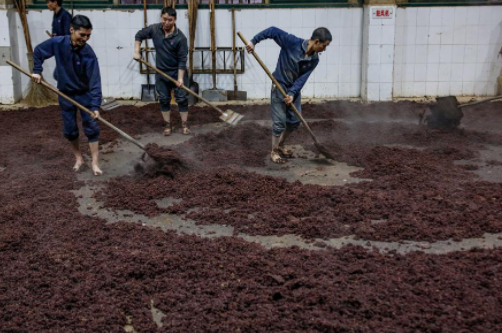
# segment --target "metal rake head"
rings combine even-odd
[[[244,116],[231,110],[226,110],[220,117],[221,120],[231,125],[236,125]]]

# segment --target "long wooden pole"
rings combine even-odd
[[[144,22],[144,28],[147,28],[147,0],[143,0]],[[148,41],[149,40],[145,39],[145,58],[147,61],[148,63],[149,57],[149,52]],[[146,69],[147,81],[147,87],[149,94],[150,92],[150,72],[148,68]]]
[[[28,53],[33,55],[33,48],[31,42],[31,38],[28,25],[27,18],[26,8],[26,4],[24,0],[18,0],[20,1],[14,0],[15,5],[17,10],[19,14],[22,25],[26,43]]]
[[[210,32],[211,42],[212,64],[212,71],[213,89],[216,90],[216,67],[217,63],[216,56],[216,43],[215,22],[215,5],[214,0],[209,0],[210,16]]]
[[[95,118],[95,113],[57,89],[48,83],[42,80],[40,84],[68,101],[80,109]],[[141,149],[145,151],[145,146],[138,141],[109,122],[104,119],[100,116],[95,119],[97,119],[104,124],[137,146]],[[27,71],[18,65],[14,63],[7,59],[7,64],[8,64],[27,76],[31,78],[31,74]]]
[[[190,89],[184,85],[182,85],[179,87],[187,92],[198,99],[199,99],[214,109],[222,114],[225,114],[225,112],[200,95],[194,92]],[[154,71],[160,75],[164,77],[176,85],[178,84],[178,81],[173,78],[160,70],[154,66],[142,59],[137,60],[142,63],[146,66],[150,68]]]
[[[236,95],[238,90],[237,79],[237,67],[236,69],[237,64],[237,60],[236,41],[236,31],[235,12],[235,8],[231,8],[232,20],[232,41],[233,61],[233,65],[234,85],[234,94]]]

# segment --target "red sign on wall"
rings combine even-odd
[[[393,8],[391,7],[376,7],[372,8],[372,15],[373,19],[389,19],[393,18]]]

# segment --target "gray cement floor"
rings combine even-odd
[[[498,146],[487,145],[484,150],[479,151],[480,155],[479,159],[475,161],[468,160],[468,161],[463,160],[455,162],[457,164],[462,165],[473,165],[478,167],[478,169],[472,171],[476,174],[482,179],[488,181],[493,182],[502,183],[502,165],[491,165],[488,161],[493,161],[497,163],[497,164],[502,163],[502,147]]]
[[[78,199],[80,212],[85,215],[90,215],[102,218],[111,223],[122,221],[136,223],[141,223],[145,226],[159,228],[165,231],[173,230],[180,234],[189,234],[207,238],[227,237],[237,237],[249,242],[257,243],[268,249],[282,247],[297,246],[304,249],[319,250],[329,247],[340,248],[349,244],[358,245],[368,249],[377,248],[383,252],[394,251],[405,253],[416,251],[438,254],[475,248],[489,249],[502,246],[502,234],[485,234],[479,238],[465,239],[459,242],[448,240],[430,243],[409,241],[395,242],[380,242],[357,239],[353,236],[342,237],[325,240],[319,239],[308,241],[296,235],[272,236],[257,236],[240,233],[235,236],[233,227],[225,225],[198,225],[192,220],[176,215],[164,214],[151,218],[125,210],[121,211],[114,211],[102,208],[102,204],[93,198],[93,194],[101,188],[106,180],[119,176],[134,174],[134,163],[141,157],[142,151],[134,145],[126,141],[121,141],[112,148],[103,145],[102,166],[105,173],[101,178],[92,176],[89,168],[78,174],[78,179],[84,181],[85,186],[73,192]],[[343,163],[334,163],[322,158],[316,158],[316,154],[303,150],[301,146],[292,147],[298,157],[289,161],[286,167],[266,161],[266,166],[262,168],[248,168],[248,171],[270,176],[284,178],[291,182],[299,181],[305,184],[316,184],[326,186],[342,186],[346,184],[368,180],[350,177],[350,173],[359,169]],[[502,161],[502,147],[488,147],[481,154],[481,158],[476,162],[480,168],[475,171],[483,179],[502,182],[502,166],[488,166],[486,160]],[[178,133],[166,138],[160,132],[139,137],[143,144],[154,142],[162,146],[170,146],[179,144],[191,138]],[[194,135],[220,130],[226,126],[220,122],[191,128]],[[174,197],[156,201],[159,207],[168,207],[177,201]],[[457,162],[473,164],[472,160]]]

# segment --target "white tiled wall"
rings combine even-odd
[[[365,100],[372,101],[381,101],[392,100],[394,51],[395,23],[395,6],[383,6],[392,12],[391,18],[381,19],[372,17],[373,6],[366,6],[364,10],[363,55],[363,74],[362,78],[363,88],[362,96]],[[380,9],[383,7],[375,7]]]
[[[9,25],[9,23],[7,15],[8,11],[6,10],[0,10],[0,46],[10,46]]]
[[[439,7],[401,8],[397,9],[394,69],[394,97],[431,96],[464,95],[468,96],[477,95],[496,95],[497,86],[496,79],[500,73],[502,62],[497,56],[502,43],[502,6],[473,6],[471,7]]]
[[[12,69],[9,65],[0,66],[0,104],[10,104],[14,103],[15,99],[14,92],[14,83]],[[9,16],[8,18],[9,10],[0,10],[0,47],[11,47],[11,39],[9,25]]]
[[[496,79],[499,75],[502,62],[497,56],[502,43],[502,6],[471,6],[463,7],[395,8],[395,19],[372,21],[369,10],[364,16],[362,8],[261,9],[246,9],[236,12],[237,28],[249,39],[267,27],[276,26],[303,38],[309,38],[314,28],[325,25],[333,34],[333,42],[320,57],[321,61],[303,90],[303,96],[323,98],[363,96],[370,100],[386,100],[396,97],[464,95],[495,95],[497,87]],[[90,18],[94,26],[93,35],[89,43],[99,58],[104,95],[122,98],[140,98],[141,84],[146,83],[146,76],[139,74],[138,64],[132,60],[135,33],[143,26],[142,10],[77,10],[74,14],[83,14]],[[23,31],[15,10],[0,10],[0,46],[8,44],[12,47],[12,58],[27,69],[28,65]],[[239,90],[247,90],[249,98],[268,98],[271,82],[253,57],[246,54],[246,73],[238,76]],[[28,78],[2,65],[0,69],[0,104],[17,100],[28,83]],[[47,39],[45,31],[51,28],[52,13],[47,10],[30,10],[28,16],[33,46]],[[220,8],[216,13],[218,47],[231,46],[231,12]],[[258,45],[256,51],[271,71],[275,69],[280,49],[273,41],[264,41]],[[208,10],[199,10],[196,40],[196,47],[210,46]],[[221,89],[233,89],[233,75],[218,75],[217,86]],[[197,75],[195,79],[203,90],[213,87],[211,75]],[[178,10],[178,27],[188,36],[186,10]],[[54,84],[52,75],[55,65],[54,60],[50,59],[44,65],[45,79]],[[149,23],[159,22],[159,10],[148,10]],[[363,16],[369,29],[363,28]],[[206,67],[211,64],[207,58]]]
[[[20,50],[20,40],[23,39],[23,35],[18,35],[17,25],[19,21],[19,16],[15,10],[10,10],[7,14],[9,21],[9,27],[11,43],[11,58],[15,63],[20,63],[19,48]],[[13,93],[14,101],[17,101],[21,99],[22,95],[21,73],[13,69],[12,73]]]
[[[327,27],[333,33],[333,42],[321,56],[321,61],[302,92],[304,97],[356,97],[360,96],[361,78],[362,13],[362,8],[323,8],[319,9],[247,9],[236,12],[236,27],[249,39],[262,30],[271,26],[275,26],[307,40],[315,28],[321,26]],[[88,16],[93,24],[93,34],[89,43],[93,48],[99,59],[104,95],[123,98],[140,98],[141,84],[146,84],[146,76],[139,74],[138,64],[132,60],[134,45],[134,35],[143,25],[143,11],[81,10],[74,13]],[[246,54],[246,73],[238,76],[239,90],[247,90],[249,98],[269,98],[270,81],[254,58]],[[28,16],[34,46],[48,38],[44,31],[50,29],[52,14],[49,10],[37,11],[31,10]],[[231,14],[227,9],[216,10],[217,34],[217,46],[232,47]],[[209,10],[199,10],[195,46],[206,47],[210,46],[209,24]],[[280,49],[272,40],[258,44],[256,51],[272,72],[275,68]],[[233,90],[233,75],[217,75],[217,88]],[[194,79],[199,83],[201,91],[212,87],[212,75],[196,75]],[[188,37],[188,23],[185,10],[178,11],[177,25]],[[55,64],[53,58],[44,64],[44,73],[47,81],[54,84],[52,74]],[[148,10],[148,23],[160,22],[160,10]],[[26,53],[25,44],[23,40],[20,44],[20,52],[23,66],[27,67],[27,62],[22,55]],[[23,86],[27,85],[29,79],[22,77]],[[18,36],[23,36],[21,26],[18,26]],[[243,46],[242,42],[237,38],[237,46]]]
[[[30,10],[28,13],[28,24],[30,32],[33,49],[40,43],[48,39],[48,37],[45,31],[47,30],[51,31],[52,12],[45,10]],[[17,49],[20,65],[27,70],[29,67],[28,63],[27,50],[24,33],[22,27],[19,17],[16,12],[14,19],[16,28],[15,32],[10,32],[17,35],[18,46]],[[48,60],[44,64],[44,79],[48,82],[55,85],[56,83],[53,78],[53,74],[55,67],[55,62],[53,58]],[[29,83],[29,78],[21,73],[20,78],[20,90],[24,91]]]

